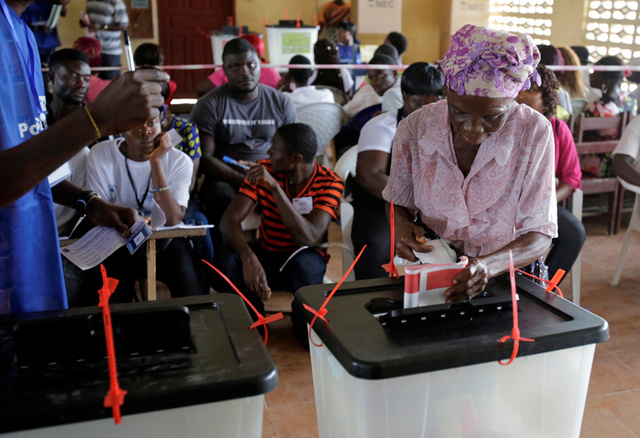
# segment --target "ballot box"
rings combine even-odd
[[[522,337],[531,338],[536,342],[521,342],[517,358],[510,365],[502,366],[497,361],[511,357],[513,342],[499,343],[500,338],[510,335],[513,324],[509,282],[501,278],[491,280],[483,296],[467,302],[402,310],[403,279],[378,279],[344,283],[327,305],[326,323],[319,319],[313,325],[312,339],[319,347],[309,343],[320,437],[347,438],[410,437],[468,437],[481,438],[512,437],[567,438],[579,436],[593,358],[596,344],[608,339],[608,325],[605,320],[542,288],[521,276],[517,276],[519,325]],[[331,290],[332,284],[303,287],[296,294],[293,311],[306,313],[307,322],[311,321],[313,314],[303,308],[303,303],[318,310]]]
[[[296,27],[295,20],[287,21],[283,20],[277,25],[270,25],[266,26],[266,36],[269,59],[270,63],[276,65],[287,65],[292,57],[296,55],[303,55],[313,62],[314,58],[313,48],[318,38],[319,26],[304,26]],[[281,72],[287,72],[288,68],[277,68]]]
[[[115,426],[111,408],[104,408],[104,399],[110,387],[101,309],[85,308],[33,314],[27,317],[3,316],[0,320],[0,437],[123,437],[131,438],[262,437],[263,395],[274,389],[278,382],[276,369],[257,332],[248,329],[252,322],[243,302],[237,295],[215,294],[205,296],[111,306],[119,385],[126,393],[121,409],[122,423]]]

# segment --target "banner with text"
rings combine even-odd
[[[358,3],[358,33],[371,33],[386,34],[393,31],[401,32],[402,24],[402,0],[360,0]]]

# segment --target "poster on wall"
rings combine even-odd
[[[452,0],[451,5],[451,21],[450,34],[454,34],[459,29],[466,24],[471,24],[483,26],[487,26],[489,22],[490,8],[490,0]]]
[[[358,33],[373,33],[386,34],[393,31],[401,31],[402,21],[402,0],[360,0],[357,7],[358,17]]]

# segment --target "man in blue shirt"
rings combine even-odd
[[[144,70],[127,74],[115,81],[91,104],[75,111],[46,130],[46,103],[38,53],[35,38],[20,16],[30,4],[30,0],[0,0],[0,83],[4,84],[0,89],[0,314],[25,312],[65,308],[67,304],[57,238],[52,199],[61,204],[76,207],[97,224],[111,226],[125,233],[136,218],[132,210],[113,206],[65,180],[51,189],[46,177],[72,157],[85,145],[103,136],[123,132],[158,116],[158,109],[163,103],[160,83],[168,80],[167,74],[154,70]],[[67,4],[70,0],[58,0],[52,3]]]

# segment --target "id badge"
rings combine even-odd
[[[297,212],[303,215],[310,213],[313,209],[313,200],[311,196],[296,198],[292,199],[294,208]]]
[[[144,221],[137,221],[131,229],[131,234],[127,240],[126,246],[131,254],[135,253],[140,246],[148,239],[151,234],[151,230]]]

